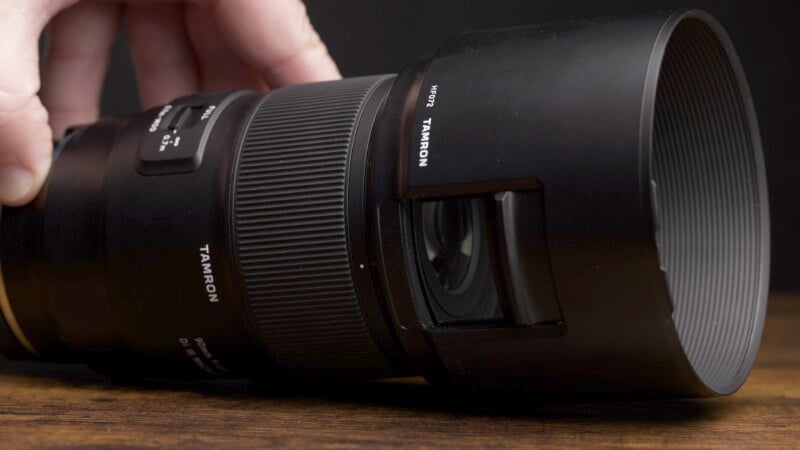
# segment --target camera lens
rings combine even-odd
[[[411,63],[401,73],[282,87],[263,95],[254,92],[200,93],[130,117],[108,118],[72,129],[56,147],[50,179],[32,205],[1,210],[0,233],[0,354],[13,358],[83,362],[112,375],[148,377],[359,378],[422,375],[437,384],[484,390],[674,396],[713,396],[733,393],[746,380],[759,344],[768,290],[769,218],[766,181],[757,123],[743,71],[727,35],[713,18],[700,11],[686,10],[616,19],[609,18],[471,33],[456,37],[430,56]]]

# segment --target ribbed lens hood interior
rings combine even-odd
[[[655,182],[658,221],[657,244],[675,309],[673,317],[681,342],[694,369],[707,386],[720,393],[736,390],[743,379],[742,371],[748,372],[761,324],[757,310],[763,301],[764,265],[768,263],[768,232],[765,228],[767,211],[765,187],[760,165],[761,158],[755,118],[734,56],[730,54],[710,25],[700,19],[686,18],[675,27],[667,45],[659,76],[654,114],[652,174]]]

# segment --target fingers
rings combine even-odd
[[[293,83],[334,79],[340,76],[337,68],[310,22],[303,3],[299,0],[206,0],[184,5],[132,4],[128,14],[128,28],[134,62],[137,68],[141,98],[144,107],[150,107],[199,90],[226,90],[246,87],[265,90],[267,84],[272,87]],[[180,20],[185,10],[185,21]]]
[[[166,103],[178,97],[188,95],[199,90],[198,65],[190,42],[187,36],[184,20],[184,4],[133,4],[128,8],[127,25],[132,57],[136,68],[141,101],[144,109]]]
[[[199,90],[202,81],[206,89],[226,89],[246,86],[264,88],[262,80],[274,87],[292,83],[338,78],[339,72],[310,23],[301,0],[203,0],[213,11],[190,11],[190,41],[183,15],[185,5],[157,5],[149,2],[130,6],[128,26],[143,106],[150,107]],[[59,16],[53,23],[50,51],[44,65],[44,83],[40,85],[37,41],[45,24],[57,13],[74,4],[79,0],[0,0],[0,28],[3,40],[0,50],[0,136],[0,202],[9,205],[25,204],[37,194],[49,169],[53,133],[47,123],[52,125],[58,137],[69,124],[94,121],[110,46],[119,24],[119,8],[110,2],[92,3],[87,0]],[[39,90],[52,111],[50,118],[37,94]],[[212,13],[216,21],[208,19]]]
[[[52,135],[48,122],[48,114],[37,96],[40,86],[39,72],[38,39],[44,26],[53,14],[68,5],[70,1],[30,1],[0,0],[0,29],[2,33],[2,44],[0,48],[0,202],[6,205],[18,205],[26,203],[34,197],[43,183],[49,168],[52,149]]]
[[[241,60],[224,39],[211,9],[208,5],[193,3],[186,6],[186,29],[199,65],[201,89],[205,91],[220,91],[249,88],[261,91],[266,91],[266,85],[259,73],[255,71]]]
[[[50,114],[50,125],[56,138],[60,138],[68,126],[93,122],[97,119],[102,87],[109,60],[109,54],[118,30],[122,11],[121,6],[115,3],[81,2],[61,13],[52,20],[48,29],[48,45],[42,75],[42,84],[41,97]]]
[[[15,99],[15,95],[4,93],[0,97],[0,202],[5,205],[14,206],[27,203],[35,197],[45,180],[49,169],[52,147],[52,135],[48,123],[48,114],[36,95],[26,96],[23,102],[21,96]]]
[[[221,31],[235,52],[247,63],[259,71],[270,87],[277,87],[285,84],[335,79],[340,77],[339,71],[309,20],[305,7],[301,0],[216,0],[212,6]]]

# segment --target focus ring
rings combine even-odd
[[[258,332],[277,361],[289,373],[295,375],[374,375],[385,371],[387,363],[372,339],[360,307],[352,275],[346,224],[348,160],[362,109],[376,87],[385,77],[365,77],[331,82],[289,86],[270,93],[258,107],[246,133],[237,168],[234,195],[234,246],[249,311]]]

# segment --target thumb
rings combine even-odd
[[[20,205],[28,202],[34,198],[43,184],[50,166],[52,149],[52,132],[48,124],[48,114],[37,94],[40,87],[38,39],[45,25],[56,12],[74,2],[69,0],[0,0],[0,28],[4,37],[0,42],[0,203],[7,205]]]

